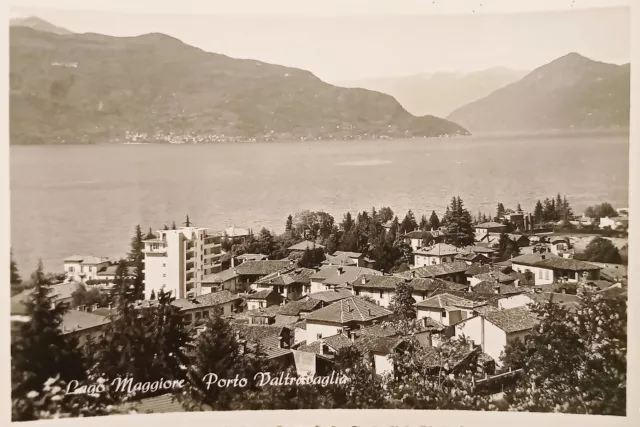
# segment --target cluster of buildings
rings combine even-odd
[[[229,319],[238,339],[246,345],[260,347],[268,358],[286,367],[294,367],[299,374],[330,372],[336,352],[347,346],[356,346],[373,365],[375,372],[381,375],[393,371],[390,355],[403,349],[407,339],[393,324],[390,306],[400,284],[410,284],[415,302],[418,329],[415,335],[428,353],[434,352],[434,368],[444,363],[456,367],[477,354],[482,362],[480,375],[490,375],[501,365],[500,356],[506,344],[516,339],[525,339],[539,322],[527,304],[550,300],[571,310],[579,308],[580,298],[574,294],[577,287],[615,297],[626,297],[626,270],[624,266],[590,263],[574,259],[570,241],[562,236],[507,234],[522,250],[523,254],[501,262],[496,259],[495,236],[505,233],[504,224],[490,222],[475,225],[475,245],[458,248],[441,241],[442,233],[432,231],[431,245],[422,247],[424,232],[409,232],[403,237],[413,250],[413,266],[407,271],[387,275],[375,269],[375,261],[360,253],[340,251],[326,255],[326,259],[314,268],[302,268],[293,259],[271,260],[264,254],[245,254],[231,258],[230,267],[223,269],[222,240],[227,237],[237,243],[248,237],[251,231],[233,227],[219,233],[200,227],[182,227],[175,230],[158,230],[154,237],[145,241],[145,300],[136,303],[141,307],[154,305],[151,295],[161,290],[172,291],[184,320],[197,333],[206,327],[203,321],[216,310]],[[115,277],[115,267],[108,259],[90,256],[72,256],[63,261],[68,282],[56,286],[69,288],[63,298],[56,297],[54,303],[70,301],[70,285],[105,286]],[[107,323],[112,307],[77,307],[66,314],[62,325],[64,333],[77,334],[81,342],[99,335]],[[465,336],[470,345],[450,360],[440,360],[435,350],[446,339]],[[288,248],[291,254],[322,246],[307,240]],[[20,302],[12,302],[13,320],[19,321]],[[524,215],[523,228],[528,223]]]

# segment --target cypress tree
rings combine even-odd
[[[285,231],[289,232],[292,231],[293,227],[293,218],[291,214],[287,217],[287,218],[285,226]]]
[[[131,241],[131,249],[128,255],[129,258],[135,271],[133,285],[136,299],[143,299],[144,291],[144,246],[143,237],[140,225],[136,225],[134,235]]]
[[[419,229],[422,231],[428,231],[429,227],[429,223],[426,217],[427,216],[423,214],[421,217],[419,225]]]
[[[171,228],[172,230],[176,230],[177,229],[175,221],[172,222],[172,226]]]
[[[451,202],[451,205],[449,211],[449,217],[447,221],[446,228],[445,242],[453,245],[457,247],[461,247],[473,245],[474,241],[474,233],[471,215],[468,210],[464,208],[463,200],[459,197],[454,197]]]
[[[22,282],[21,277],[20,277],[17,265],[13,258],[12,249],[10,251],[10,284],[13,285],[20,285]]]
[[[431,215],[429,219],[429,225],[432,231],[433,230],[438,230],[441,224],[440,225],[440,221],[435,211],[436,210],[432,211]]]

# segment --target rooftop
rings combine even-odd
[[[101,326],[105,325],[109,323],[109,319],[106,317],[88,312],[77,310],[70,310],[62,317],[62,322],[60,326],[63,333],[69,333]]]
[[[280,308],[278,314],[284,315],[295,316],[299,316],[302,312],[306,313],[311,312],[322,307],[323,303],[322,301],[314,299],[303,299],[296,301],[292,301]]]
[[[251,300],[265,300],[273,294],[275,294],[279,295],[275,290],[271,289],[266,289],[250,294],[246,297],[246,299]]]
[[[221,291],[204,294],[191,299],[184,298],[174,300],[171,304],[183,310],[211,307],[242,299],[236,294],[234,294],[226,290],[221,290]]]
[[[455,255],[460,251],[455,246],[444,243],[438,243],[428,248],[423,248],[415,251],[414,254],[433,256],[438,256]]]
[[[493,222],[487,222],[483,223],[477,224],[473,226],[474,228],[479,229],[477,228],[486,229],[497,228],[506,227],[504,224]]]
[[[337,251],[332,254],[334,256],[336,256],[345,255],[351,258],[359,258],[363,256],[363,254],[362,253],[354,252],[341,251]]]
[[[352,286],[354,288],[367,288],[390,289],[394,289],[400,284],[405,282],[405,279],[397,276],[393,276],[373,275],[365,274],[359,276],[353,281]]]
[[[423,239],[426,235],[428,232],[421,230],[414,230],[403,235],[402,237],[412,239]]]
[[[586,262],[568,258],[565,258],[548,253],[543,254],[535,253],[530,254],[525,254],[511,259],[512,263],[517,264],[552,269],[556,269],[576,271],[593,270],[599,270],[600,266]]]
[[[495,281],[499,283],[511,283],[515,281],[515,278],[507,274],[503,273],[499,271],[490,271],[492,272],[481,273],[474,276],[473,277],[482,281]]]
[[[272,285],[306,284],[310,283],[312,275],[316,273],[315,269],[303,268],[295,268],[285,271],[278,271],[270,274],[256,281],[256,284],[261,285],[267,284]]]
[[[345,253],[340,254],[332,256],[328,256],[327,259],[321,263],[327,265],[346,266],[353,266],[357,265],[357,261],[356,261],[351,257]]]
[[[331,303],[353,296],[353,293],[348,289],[337,289],[333,290],[325,291],[308,294],[307,298],[318,300],[325,302]]]
[[[287,249],[291,251],[303,251],[307,249],[322,248],[322,249],[326,248],[324,246],[311,241],[305,240],[303,241],[298,243],[288,248]]]
[[[218,284],[223,283],[229,280],[233,279],[238,276],[237,269],[231,268],[219,272],[207,275],[203,277],[202,283],[211,283]]]
[[[404,338],[401,336],[387,336],[363,335],[360,338],[356,339],[354,344],[358,349],[364,353],[371,352],[386,355],[392,353],[400,344],[404,342]]]
[[[417,303],[415,305],[420,308],[436,308],[440,309],[451,306],[455,307],[468,308],[473,308],[484,304],[484,303],[472,301],[470,300],[446,293],[442,294],[438,294]]]
[[[254,254],[246,253],[236,257],[237,259],[244,260],[264,260],[268,259],[268,256],[263,254]]]
[[[488,312],[484,315],[485,319],[504,331],[510,333],[528,330],[533,328],[538,325],[539,321],[535,314],[533,313],[525,307],[517,307],[514,308]]]
[[[352,296],[341,300],[319,310],[310,313],[307,317],[307,322],[317,321],[321,321],[345,324],[353,321],[358,322],[367,322],[371,320],[383,318],[389,316],[392,312],[376,304],[371,303],[359,297]]]
[[[373,276],[382,276],[383,273],[369,268],[352,266],[343,266],[332,268],[333,274],[327,276],[323,282],[325,284],[335,286],[345,286],[351,284],[359,278],[359,276],[366,274]],[[335,266],[327,266],[326,269],[330,268]]]
[[[456,260],[454,262],[425,266],[405,272],[394,274],[400,277],[406,278],[419,277],[425,278],[426,277],[432,277],[445,276],[450,274],[465,273],[470,267],[463,261]]]
[[[73,255],[64,259],[64,262],[78,262],[84,265],[94,265],[109,262],[109,257],[99,257],[88,255]]]
[[[262,260],[260,261],[247,261],[235,267],[237,274],[242,275],[261,275],[265,276],[290,267],[294,264],[288,260]]]

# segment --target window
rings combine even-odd
[[[337,334],[341,334],[343,331],[343,329],[342,328],[338,328],[337,330]]]
[[[166,263],[164,263],[163,262],[162,267],[166,267]]]
[[[200,312],[196,312],[195,314],[195,318],[196,320],[200,320],[202,317],[202,313]]]
[[[81,268],[80,272],[84,272],[84,266],[81,266]]]
[[[318,333],[316,336],[318,340],[321,339],[322,339],[322,333]]]
[[[360,295],[360,291],[359,290],[355,290],[355,295],[358,296]]]
[[[537,278],[541,279],[543,278],[543,274],[542,270],[538,270],[538,274],[539,272],[538,276],[540,276]]]
[[[442,312],[442,317],[445,318],[447,317],[447,312],[445,311]]]
[[[379,293],[379,297],[382,298],[383,298],[383,291],[380,291]]]
[[[166,276],[166,274],[163,274],[162,277],[165,278]]]
[[[74,272],[74,267],[72,266],[69,267],[69,272]]]
[[[204,318],[209,317],[209,312],[208,310],[204,310],[202,315],[203,317]]]
[[[549,280],[549,270],[545,270],[545,280]]]

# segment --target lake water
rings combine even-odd
[[[220,229],[233,225],[257,229],[262,226],[281,232],[287,216],[306,209],[323,210],[337,217],[347,211],[370,210],[372,206],[391,206],[401,218],[410,207],[417,216],[435,210],[441,215],[452,196],[459,195],[474,215],[479,211],[494,213],[497,202],[513,208],[520,202],[524,210],[532,210],[536,199],[565,193],[576,212],[591,204],[609,200],[615,207],[626,207],[628,203],[629,134],[542,137],[476,137],[418,140],[184,145],[11,146],[11,230],[14,255],[23,276],[27,276],[41,257],[48,269],[61,271],[63,258],[74,253],[118,257],[126,253],[135,224],[157,229],[174,221],[179,225],[188,213],[195,225]]]

